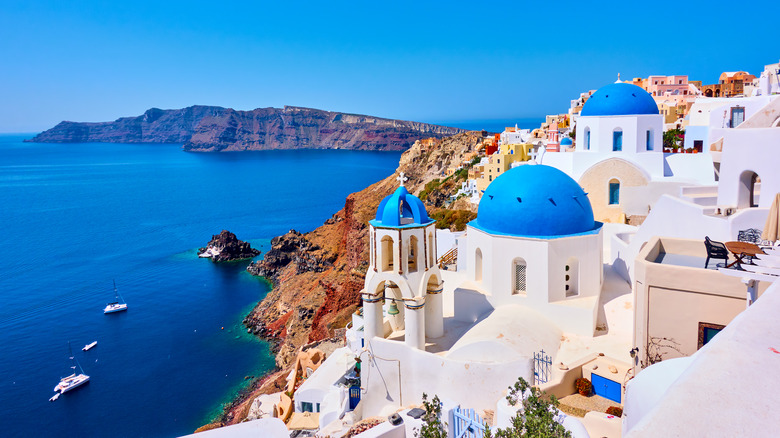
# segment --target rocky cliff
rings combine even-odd
[[[373,218],[382,199],[398,188],[397,173],[402,171],[410,179],[404,184],[410,192],[418,194],[430,183],[438,178],[442,182],[428,192],[430,199],[441,199],[439,187],[451,188],[450,180],[458,177],[442,178],[442,172],[463,162],[482,140],[478,132],[468,132],[446,138],[437,146],[425,147],[418,141],[402,155],[396,174],[391,175],[361,191],[348,196],[343,208],[318,228],[305,234],[293,230],[272,240],[272,247],[262,261],[253,263],[247,268],[252,274],[264,276],[275,286],[244,320],[248,330],[270,341],[275,345],[277,365],[281,370],[256,385],[250,394],[244,394],[245,399],[236,401],[220,420],[220,424],[233,424],[245,418],[251,400],[259,394],[280,391],[279,380],[286,376],[298,350],[308,344],[333,337],[351,321],[351,314],[362,304],[359,293],[363,286],[368,264],[368,221]],[[429,204],[429,213],[440,212],[453,213],[468,220],[476,215],[471,211],[454,211]]]
[[[200,248],[198,252],[198,256],[204,258],[209,258],[215,262],[232,261],[252,258],[260,254],[260,251],[251,247],[250,243],[237,239],[235,234],[224,229],[221,233],[212,236],[206,247]]]
[[[223,151],[245,151],[304,148],[403,151],[420,138],[449,136],[463,131],[459,129],[429,124],[287,106],[283,108],[260,108],[249,111],[240,111],[228,108],[209,106],[192,106],[184,109],[166,110],[154,108],[137,117],[124,117],[111,122],[87,123],[63,121],[54,127],[39,134],[29,141],[59,143],[107,142],[122,143],[182,143],[185,150],[206,152]]]

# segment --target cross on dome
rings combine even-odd
[[[406,178],[404,172],[400,172],[400,174],[398,178],[395,178],[400,182],[400,186],[404,186],[404,183],[409,180]]]
[[[620,77],[620,73],[617,74],[617,79],[615,83],[620,83],[621,81]]]

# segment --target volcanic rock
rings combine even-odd
[[[207,247],[200,248],[198,252],[199,257],[208,258],[215,262],[231,261],[252,258],[260,254],[260,251],[251,247],[249,243],[240,240],[231,232],[224,230],[219,234],[212,236],[212,240],[208,242]]]

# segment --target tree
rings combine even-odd
[[[511,418],[511,427],[500,429],[492,432],[486,427],[485,438],[570,438],[572,434],[564,428],[555,418],[558,413],[559,403],[555,397],[546,398],[546,393],[542,393],[539,388],[532,387],[521,377],[509,390],[507,397],[509,404],[515,406],[520,402],[522,406],[522,412],[518,411],[516,415]]]
[[[676,148],[681,147],[683,142],[684,138],[685,131],[677,128],[663,132],[663,145],[664,149]]]
[[[427,394],[423,393],[423,405],[425,413],[422,417],[422,428],[415,431],[415,437],[424,438],[446,438],[447,436],[446,423],[441,423],[441,402],[437,395],[429,402],[427,398]]]
[[[553,395],[549,398],[537,388],[531,387],[523,378],[519,378],[517,382],[510,388],[506,399],[511,406],[522,406],[522,412],[518,409],[517,415],[511,418],[511,426],[504,429],[498,429],[493,433],[486,424],[484,438],[570,438],[572,434],[556,421],[555,417],[558,413],[559,403]],[[426,394],[423,394],[423,402],[425,413],[422,418],[423,425],[421,429],[415,432],[415,436],[419,438],[447,438],[446,425],[441,422],[441,403],[438,397],[434,396],[433,400],[429,402]]]

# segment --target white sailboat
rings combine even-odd
[[[97,345],[97,341],[95,341],[91,343],[86,345],[82,349],[83,351],[87,351],[96,346]]]
[[[104,309],[104,314],[113,313],[119,312],[127,310],[127,304],[118,292],[116,285],[114,280],[115,301],[111,303],[107,304],[107,305]]]
[[[70,342],[68,342],[69,352],[72,363],[71,369],[73,369],[72,374],[66,377],[61,378],[60,382],[55,386],[54,391],[60,394],[62,394],[78,387],[88,382],[91,376],[86,375],[72,352]],[[58,398],[56,395],[49,400],[53,401]],[[77,366],[79,370],[79,374],[76,374],[76,370]]]

